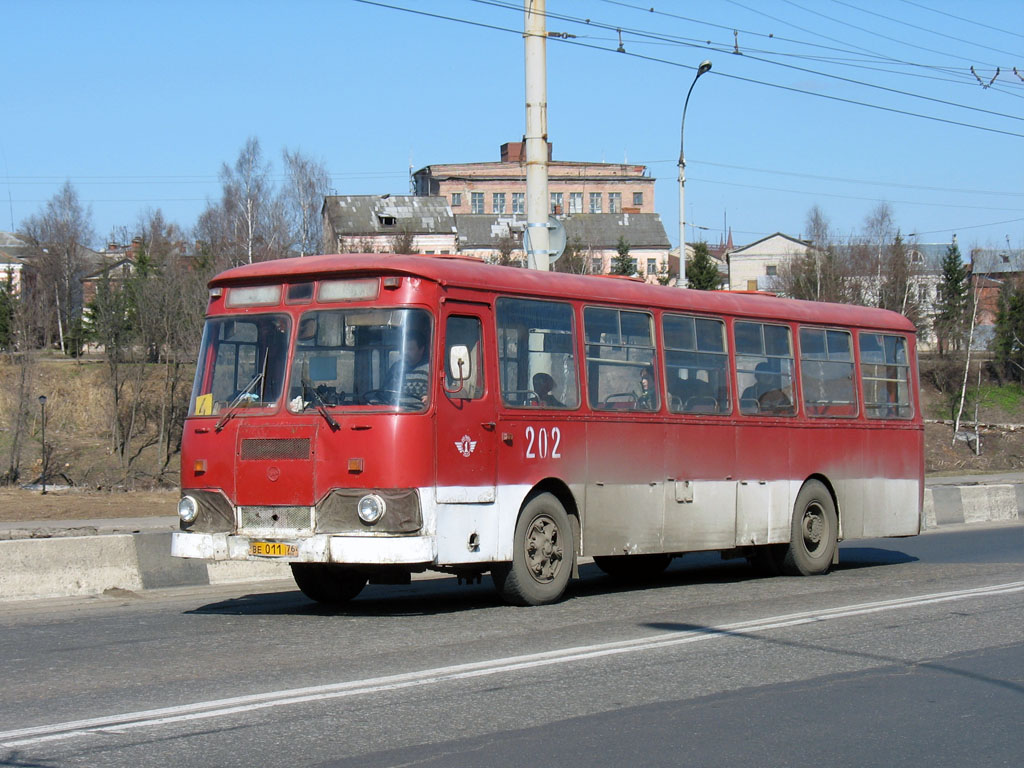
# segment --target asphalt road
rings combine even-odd
[[[528,609],[500,606],[489,585],[458,586],[449,578],[404,587],[370,587],[344,613],[323,610],[283,583],[148,592],[5,605],[0,616],[0,766],[541,766],[546,765],[635,766],[1020,766],[1024,752],[1024,525],[961,528],[905,539],[850,542],[841,548],[841,565],[828,577],[757,579],[744,563],[697,555],[679,559],[660,581],[640,586],[619,587],[588,565],[562,604]]]

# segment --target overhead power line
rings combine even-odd
[[[828,78],[897,95],[906,96],[930,102],[995,116],[1024,122],[1024,117],[971,106],[901,90],[794,65],[744,54],[744,58],[750,59],[796,71]],[[908,111],[885,107],[864,102],[826,95],[751,79],[747,82],[757,83],[850,103],[945,122],[1024,137],[1023,135],[925,115]],[[619,30],[643,37],[671,42],[672,38],[663,34],[649,32],[567,15],[548,12],[546,17],[608,30]],[[521,11],[520,6],[514,5],[506,0],[471,0],[476,3],[513,10]],[[691,67],[651,56],[646,56],[615,48],[617,53],[679,66]],[[560,42],[603,50],[609,49],[585,43],[578,39],[551,38],[557,42]],[[679,41],[680,45],[725,53],[732,52],[720,47],[716,48],[691,42]],[[377,5],[368,0],[355,1]]]
[[[900,0],[900,1],[913,6],[960,21],[971,24],[994,31],[1024,39],[1024,35],[1007,29],[993,26],[971,19],[955,15],[951,13],[930,7],[912,0]]]

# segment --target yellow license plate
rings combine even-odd
[[[258,541],[251,541],[250,546],[249,555],[276,557],[294,557],[298,555],[298,545],[280,542]]]

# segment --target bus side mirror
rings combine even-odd
[[[448,373],[450,380],[461,383],[471,377],[471,361],[469,349],[466,345],[453,345],[449,351],[449,369]]]

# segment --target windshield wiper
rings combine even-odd
[[[315,407],[328,423],[333,432],[340,429],[340,425],[331,415],[327,409],[326,404],[320,395],[312,385],[309,380],[303,377],[301,382],[304,389],[308,390],[312,395]]]
[[[221,418],[215,426],[215,431],[220,432],[241,401],[249,397],[255,387],[264,377],[263,371],[259,371],[247,385],[232,401],[228,406]]]

